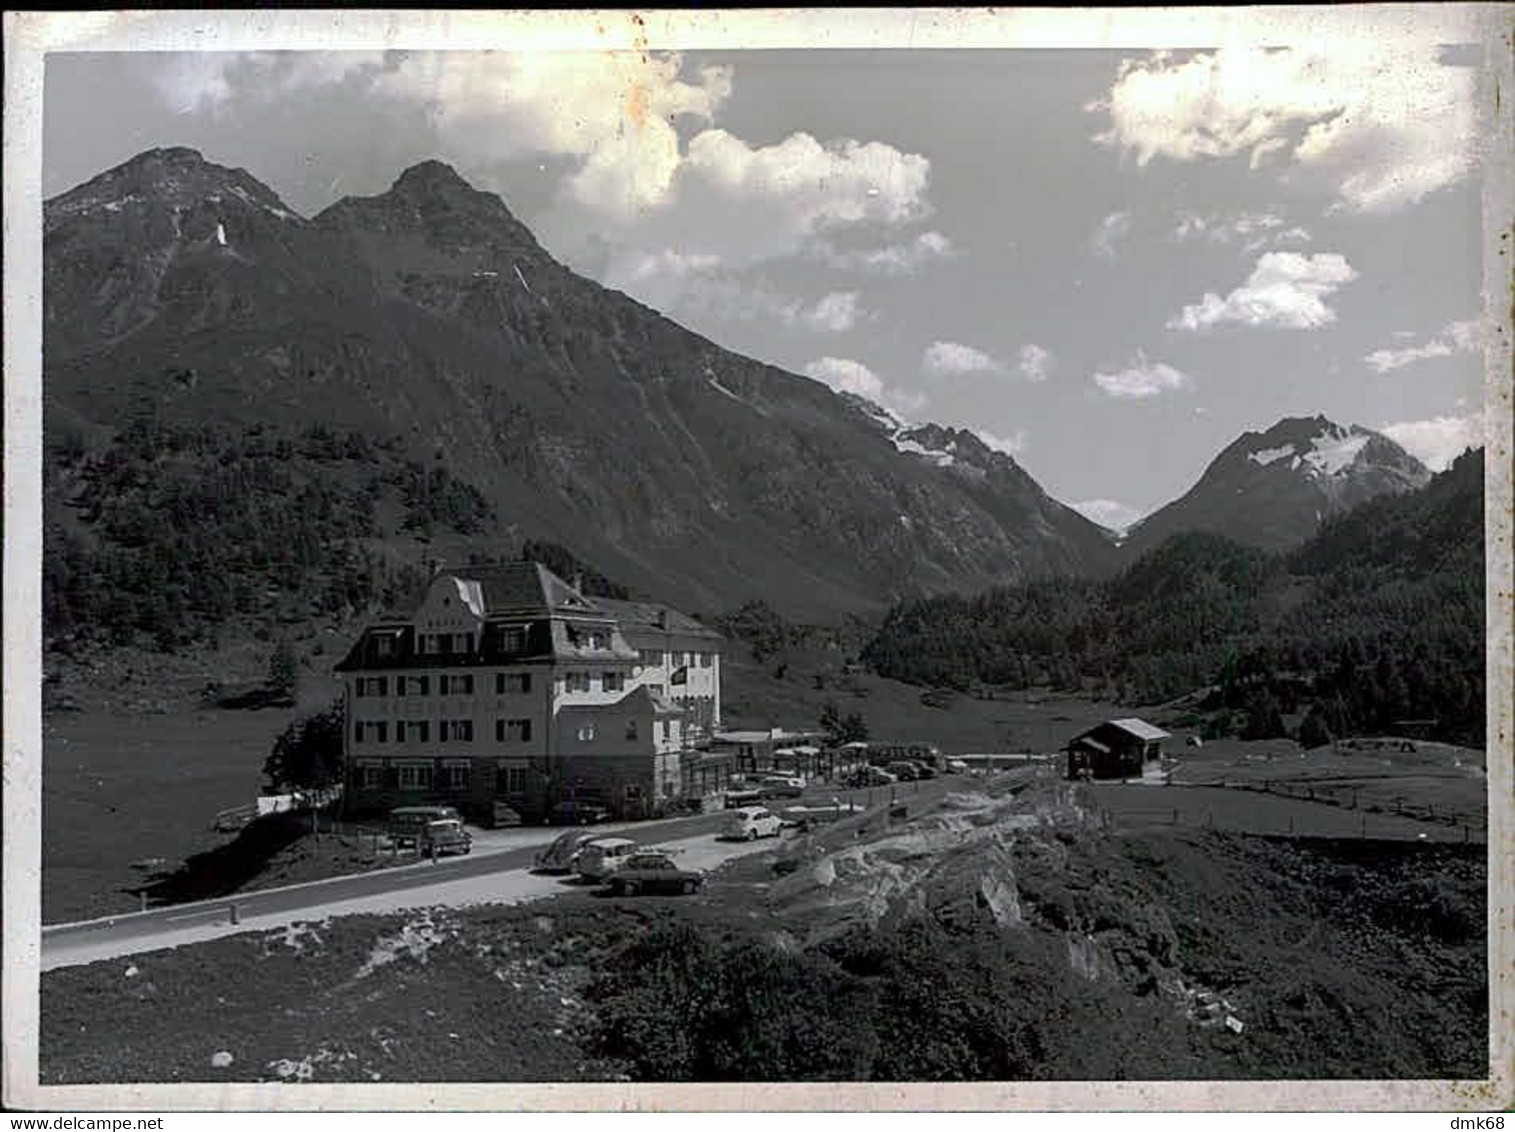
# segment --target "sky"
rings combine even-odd
[[[1287,416],[1318,414],[1384,431],[1436,468],[1482,436],[1481,180],[1475,107],[1476,50],[1405,36],[1323,38],[1317,46],[1266,49],[1238,42],[1216,50],[741,50],[601,53],[413,52],[70,53],[49,55],[44,89],[43,192],[49,198],[152,146],[189,145],[217,163],[246,169],[307,217],[344,196],[380,194],[414,162],[439,157],[480,188],[499,193],[555,257],[731,349],[877,400],[909,420],[968,428],[1018,460],[1051,494],[1119,528],[1186,491],[1225,444]]]

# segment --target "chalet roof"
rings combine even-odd
[[[1098,742],[1090,737],[1106,729],[1116,729],[1145,742],[1170,738],[1170,734],[1138,718],[1125,718],[1105,721],[1075,736],[1069,743],[1082,742],[1092,746],[1098,746]]]
[[[684,613],[659,603],[603,598],[595,598],[596,603],[603,611],[617,619],[624,634],[635,645],[652,644],[666,636],[694,637],[718,641],[722,639],[721,634]]]
[[[483,597],[485,615],[490,617],[511,616],[529,617],[579,613],[589,615],[604,615],[597,601],[583,595],[539,562],[518,561],[501,565],[447,569],[444,573],[479,585]]]
[[[1126,718],[1109,721],[1110,725],[1119,729],[1135,737],[1145,740],[1157,740],[1171,737],[1169,733],[1138,718]]]

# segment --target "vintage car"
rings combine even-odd
[[[421,830],[417,846],[424,855],[434,857],[470,854],[472,839],[460,820],[455,818],[441,818],[429,822]]]
[[[538,871],[549,873],[567,873],[575,871],[580,854],[584,846],[597,838],[594,834],[579,830],[571,830],[560,835],[536,857],[535,866]]]
[[[761,796],[766,798],[785,797],[797,797],[804,793],[805,780],[798,775],[770,774],[765,776],[759,781],[758,786]]]
[[[704,876],[700,872],[680,868],[669,852],[642,850],[628,857],[622,866],[610,877],[609,886],[616,895],[632,896],[645,892],[658,892],[692,894],[704,884]]]
[[[638,849],[637,843],[630,839],[618,837],[602,837],[591,840],[581,850],[576,864],[577,874],[590,881],[603,882],[620,869]]]
[[[761,837],[779,837],[783,824],[781,818],[763,806],[747,806],[731,810],[722,826],[720,836],[726,840],[755,840]]]

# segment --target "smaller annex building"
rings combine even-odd
[[[1147,763],[1161,758],[1163,740],[1171,737],[1169,733],[1139,718],[1125,718],[1105,721],[1073,737],[1065,746],[1067,758],[1067,777],[1071,779],[1109,779],[1141,776]]]

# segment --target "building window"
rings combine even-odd
[[[602,687],[605,692],[619,692],[625,689],[625,674],[618,672],[605,672],[602,676]]]
[[[387,695],[388,677],[359,677],[356,683],[356,696],[361,697],[370,697],[381,698]]]
[[[499,646],[502,652],[509,654],[518,654],[524,652],[527,646],[527,633],[525,627],[519,626],[510,626],[499,629]]]
[[[396,741],[402,743],[407,741],[425,743],[429,741],[429,720],[414,720],[410,721],[396,721]]]
[[[430,790],[432,783],[432,766],[428,763],[401,764],[399,768],[399,784],[402,789],[419,790]]]
[[[447,788],[454,791],[465,791],[469,789],[470,783],[470,766],[466,764],[454,764],[445,768],[445,779],[447,783]]]
[[[382,766],[378,764],[360,764],[358,768],[358,782],[359,788],[367,790],[378,790],[382,784]]]
[[[638,739],[638,722],[635,718],[627,721],[625,736],[626,740],[634,741]]]
[[[531,692],[531,673],[497,673],[495,683],[496,694],[525,694]]]
[[[712,665],[712,654],[707,652],[700,652],[698,656],[699,667],[709,669]]]
[[[496,792],[516,795],[525,794],[527,790],[527,769],[523,766],[499,766],[497,770],[496,783]]]
[[[472,720],[465,719],[461,720],[439,720],[439,739],[443,742],[471,742],[473,738]]]
[[[448,675],[444,674],[439,677],[439,692],[444,695],[451,694],[472,694],[474,689],[474,679],[472,674],[460,674]]]
[[[568,672],[565,677],[565,691],[571,693],[590,692],[590,675],[585,672]]]
[[[577,733],[577,739],[582,742],[592,741],[595,737],[595,729],[594,725],[583,725],[578,728]]]
[[[641,663],[646,666],[659,666],[662,661],[662,653],[658,650],[650,650],[644,649],[639,651],[639,658]]]
[[[523,742],[529,742],[531,738],[531,719],[496,719],[496,742],[518,741]]]
[[[460,637],[455,637],[455,640],[461,639],[462,644],[461,651],[467,653],[472,653],[474,650],[474,642],[475,638],[473,632],[463,633]]]
[[[428,675],[410,675],[397,677],[396,690],[396,695],[401,697],[408,696],[424,696],[429,694],[430,688],[430,680]]]
[[[374,649],[376,657],[385,658],[392,656],[395,651],[395,637],[391,634],[387,633],[374,638]]]
[[[667,719],[659,721],[659,726],[660,736],[662,740],[667,741],[670,737],[670,723]]]
[[[387,741],[387,721],[358,721],[355,725],[354,736],[357,743],[370,742],[383,743]]]

